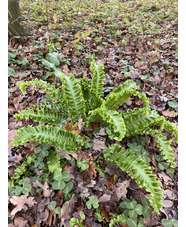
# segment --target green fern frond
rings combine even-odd
[[[112,92],[117,93],[118,93],[124,90],[138,90],[140,87],[138,85],[137,86],[135,82],[131,80],[128,80],[126,81],[118,86],[119,87],[114,88]]]
[[[103,80],[105,76],[104,70],[104,66],[103,64],[97,65],[96,65],[95,61],[92,61],[91,64],[90,68],[93,74],[92,80],[91,83],[91,90],[95,92],[94,93],[98,96],[103,96]]]
[[[170,164],[173,169],[175,167],[174,156],[174,151],[171,146],[171,141],[167,141],[167,138],[164,136],[160,134],[158,134],[156,135],[157,147],[159,147],[160,148],[161,154],[162,155],[164,156],[164,160],[165,158]]]
[[[150,103],[148,99],[145,94],[141,93],[137,91],[128,89],[124,89],[116,92],[112,91],[106,98],[104,103],[102,104],[107,108],[112,110],[116,110],[119,106],[124,104],[128,99],[131,95],[137,96],[138,97],[143,101],[144,105],[144,109],[145,111],[149,111],[150,109],[149,103],[150,105]]]
[[[154,123],[155,120],[158,116],[157,112],[155,110],[147,112],[142,109],[138,109],[140,110],[135,110],[131,112],[126,113],[122,113],[122,115],[124,119],[126,126],[126,135],[127,137],[134,136],[139,134],[143,134],[145,128],[149,126],[149,124]]]
[[[85,100],[86,110],[86,111],[90,110],[89,111],[98,107],[100,107],[103,101],[103,99],[92,90],[90,88],[90,81],[86,78],[81,78],[80,80],[80,84],[84,99]]]
[[[55,172],[60,170],[61,172],[62,170],[62,169],[60,165],[60,161],[61,159],[59,155],[57,154],[56,153],[56,152],[51,150],[50,152],[49,150],[49,155],[47,156],[47,160],[48,168],[51,173],[55,173]]]
[[[160,149],[161,153],[161,155],[163,155],[165,160],[170,163],[173,168],[175,167],[174,156],[174,151],[171,146],[171,144],[172,140],[167,140],[167,137],[162,135],[162,133],[158,130],[148,129],[148,128],[144,130],[144,134],[148,134],[151,135],[151,136],[156,138],[157,144],[156,146]]]
[[[34,127],[29,125],[28,127],[24,127],[16,131],[16,137],[17,138],[12,141],[14,147],[25,144],[26,142],[31,141],[36,142],[49,144],[52,146],[54,146],[59,149],[70,151],[77,151],[84,143],[84,138],[80,136],[56,127],[50,126],[39,125]]]
[[[26,87],[29,86],[37,86],[43,89],[43,91],[46,91],[51,97],[53,99],[61,100],[62,102],[63,96],[61,91],[58,87],[58,89],[55,88],[55,86],[50,84],[45,81],[41,80],[39,80],[36,78],[35,80],[23,82],[21,80],[18,84],[19,89],[20,89],[23,94],[26,94]]]
[[[159,209],[162,208],[162,204],[161,200],[162,192],[158,182],[157,183],[156,177],[152,172],[150,166],[147,166],[146,162],[139,156],[136,156],[133,152],[125,151],[124,150],[120,145],[114,144],[107,148],[104,152],[104,156],[107,162],[117,165],[122,170],[128,172],[131,177],[135,179],[137,184],[141,187],[145,187],[146,191],[150,192],[150,198],[149,200],[154,209],[157,213],[159,213]]]
[[[89,116],[86,123],[87,127],[90,122],[96,122],[94,121],[101,122],[99,121],[107,123],[106,131],[109,137],[109,138],[114,139],[120,141],[124,138],[126,131],[126,129],[124,121],[121,115],[116,111],[104,109],[105,108],[101,107],[89,112],[90,115]]]
[[[21,121],[23,118],[28,119],[30,118],[37,122],[41,122],[51,124],[57,124],[62,122],[62,120],[64,120],[68,117],[65,114],[59,113],[55,111],[51,111],[44,109],[39,109],[41,110],[35,108],[32,108],[21,111],[18,111],[18,114],[15,114],[14,116],[17,120]]]
[[[172,142],[177,142],[178,140],[178,129],[176,125],[175,124],[168,121],[165,121],[164,123],[164,127],[168,130],[170,131],[172,137],[173,136],[175,133],[175,138],[172,138],[171,141]]]
[[[78,83],[73,74],[69,75],[71,76],[66,76],[64,73],[61,78],[63,83],[62,88],[66,104],[67,104],[67,108],[69,115],[72,120],[73,121],[77,122],[79,118],[80,117],[85,118],[85,103],[83,97],[83,96],[80,85]]]
[[[64,112],[66,114],[67,112],[64,105],[63,105],[59,103],[55,103],[43,102],[45,103],[35,104],[32,108],[35,110],[40,109],[40,110],[44,109],[42,110],[51,110],[59,112]]]

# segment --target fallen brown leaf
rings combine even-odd
[[[32,207],[36,202],[34,201],[34,197],[28,197],[28,194],[24,194],[26,195],[18,196],[20,197],[14,196],[10,199],[11,203],[15,205],[15,208],[11,211],[11,215],[14,216],[18,211],[23,210],[25,211],[29,208],[27,207]]]
[[[105,141],[103,141],[99,139],[93,139],[93,150],[97,151],[101,151],[106,149],[108,147],[105,145]]]
[[[127,193],[127,189],[130,185],[130,180],[126,180],[120,183],[117,183],[116,185],[116,189],[114,190],[118,200],[122,199],[120,198],[125,198]]]
[[[169,208],[173,206],[173,202],[169,200],[163,200],[163,207]]]
[[[168,109],[164,111],[162,111],[162,114],[166,117],[176,117],[178,114],[179,113],[172,110],[173,111],[169,111],[169,109]]]
[[[71,218],[71,215],[74,210],[75,204],[77,202],[77,198],[75,194],[73,194],[70,200],[64,203],[61,210],[61,224],[63,225],[65,220],[67,220]]]
[[[74,124],[72,123],[74,122],[66,122],[63,126],[64,129],[68,131],[69,131],[74,134],[78,134],[79,135],[80,134],[80,130],[76,130],[77,126],[78,128],[78,123]]]
[[[106,202],[110,201],[111,195],[105,194],[99,198],[98,201],[101,202]]]
[[[28,222],[28,220],[26,220],[22,217],[17,217],[14,219],[14,223],[16,227],[25,227],[29,225],[27,224]]]

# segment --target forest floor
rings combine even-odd
[[[48,98],[41,89],[30,89],[26,95],[21,93],[17,85],[19,81],[29,81],[36,78],[44,80],[59,87],[61,83],[61,79],[55,76],[52,69],[44,66],[42,59],[46,59],[46,55],[52,51],[57,51],[60,55],[58,68],[66,74],[71,73],[77,78],[91,78],[90,60],[93,55],[97,64],[103,63],[106,77],[104,83],[104,95],[108,94],[115,87],[129,79],[135,81],[140,87],[141,91],[145,92],[150,101],[150,107],[171,122],[178,126],[178,39],[178,30],[177,1],[153,0],[99,2],[95,1],[46,1],[42,0],[34,1],[25,0],[20,2],[23,19],[23,25],[26,31],[23,45],[17,43],[15,38],[11,37],[8,45],[9,51],[9,67],[15,70],[10,72],[8,80],[9,103],[8,114],[9,147],[8,151],[9,181],[14,175],[15,169],[23,163],[27,157],[34,154],[35,148],[32,142],[18,147],[13,147],[11,142],[15,137],[16,130],[34,122],[30,120],[19,122],[13,116],[19,111],[44,101]],[[150,165],[152,170],[156,175],[164,194],[163,207],[158,215],[150,209],[147,201],[148,193],[143,189],[139,188],[137,184],[121,170],[112,166],[107,166],[104,173],[94,165],[95,159],[95,153],[86,157],[82,154],[78,154],[78,158],[88,158],[90,167],[81,172],[71,161],[64,162],[64,170],[69,171],[74,186],[68,199],[64,197],[61,190],[54,190],[47,181],[42,183],[38,181],[43,167],[36,166],[32,172],[25,171],[20,179],[29,179],[21,187],[17,185],[14,190],[9,190],[9,227],[16,226],[63,226],[70,226],[69,221],[72,217],[83,220],[83,226],[95,227],[108,226],[111,219],[122,212],[121,202],[126,198],[143,206],[143,214],[137,214],[128,225],[123,223],[115,224],[115,226],[141,226],[152,227],[163,226],[162,219],[178,220],[178,212],[177,208],[178,202],[178,154],[177,143],[172,144],[174,152],[176,167],[172,169],[162,158],[154,140],[148,136],[144,137],[125,139],[125,145],[135,152],[136,150],[147,151]],[[86,202],[92,195],[96,195],[100,204],[99,208],[87,208]],[[131,98],[123,105],[130,108],[141,105],[141,101]],[[30,181],[31,189],[28,195],[21,191],[23,186],[27,186]],[[63,210],[62,214],[50,207],[51,201],[55,201],[59,210]],[[167,221],[165,226],[177,226],[175,222]],[[80,192],[85,194],[84,200],[79,196]],[[144,224],[138,224],[142,220]]]

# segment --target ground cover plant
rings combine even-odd
[[[94,1],[48,1],[44,9],[42,0],[29,2],[27,8],[22,1],[21,8],[23,13],[25,28],[29,29],[24,45],[16,44],[16,39],[12,37],[9,43],[9,135],[10,142],[9,157],[9,226],[16,226],[20,224],[27,226],[61,226],[177,226],[177,83],[177,4],[175,0],[170,3],[163,1],[98,2]]]

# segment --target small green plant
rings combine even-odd
[[[73,227],[77,226],[80,227],[84,227],[84,225],[82,224],[85,219],[85,215],[81,210],[80,213],[80,218],[82,219],[78,220],[77,218],[71,218],[70,221],[70,226]]]
[[[87,160],[77,160],[77,163],[78,169],[79,167],[81,171],[83,171],[89,168],[89,165]]]
[[[56,207],[56,201],[51,201],[48,205],[49,210],[53,210],[56,214],[58,214],[59,219],[61,216],[61,208],[60,207]]]
[[[120,143],[125,137],[135,137],[139,135],[148,135],[156,138],[157,146],[161,154],[171,167],[175,167],[173,151],[171,143],[177,141],[177,127],[158,114],[155,110],[151,111],[148,99],[145,94],[137,91],[139,88],[134,81],[128,80],[116,87],[104,98],[103,80],[105,76],[103,64],[97,65],[95,61],[91,61],[92,80],[85,78],[77,80],[73,74],[67,75],[61,72],[62,87],[57,88],[53,85],[41,80],[36,79],[31,81],[24,82],[20,82],[18,86],[23,93],[26,93],[26,87],[30,85],[41,87],[50,97],[50,103],[35,105],[34,107],[18,112],[14,117],[19,120],[30,118],[37,122],[46,123],[41,125],[24,127],[16,131],[16,139],[13,140],[13,146],[22,145],[29,141],[44,143],[56,149],[74,152],[80,149],[85,149],[86,139],[84,138],[92,139],[86,130],[90,123],[99,122],[101,127],[105,127],[106,137],[108,148],[102,151],[106,162],[116,165],[122,170],[127,172],[133,178],[140,187],[144,187],[150,194],[150,203],[155,211],[159,214],[159,210],[162,206],[162,192],[158,182],[149,165],[146,153],[143,155],[144,150],[140,147],[140,155],[138,155],[130,149],[124,150]],[[131,96],[137,97],[143,101],[143,107],[139,109],[127,110],[121,112],[117,111],[119,107],[123,105]],[[49,155],[46,157],[48,168],[52,174],[59,170],[61,171],[60,162],[60,157],[54,152],[49,151]],[[81,132],[76,134],[61,127],[61,122],[67,119],[68,116],[73,125],[81,119],[83,123]],[[54,59],[56,69],[58,62],[58,54],[48,56],[48,60]],[[163,133],[165,130],[170,133],[167,138]],[[60,181],[55,179],[56,184],[61,188]],[[51,63],[54,67],[54,63],[47,61],[47,65]],[[88,206],[92,206],[89,200]],[[145,156],[146,160],[141,157]]]
[[[165,219],[161,219],[163,220],[161,221],[164,227],[178,227],[178,220],[173,219],[169,220]]]
[[[121,202],[119,206],[124,210],[122,214],[118,215],[114,218],[112,218],[110,222],[109,227],[113,227],[115,223],[121,222],[125,223],[130,227],[144,227],[144,222],[143,217],[145,218],[149,218],[150,216],[150,212],[152,212],[151,207],[150,209],[150,204],[148,200],[142,200],[143,206],[142,205],[137,203],[136,200],[132,199],[133,200],[126,199],[122,202]]]
[[[88,199],[89,199],[86,203],[87,208],[90,209],[91,209],[91,207],[95,208],[95,209],[99,207],[99,205],[98,200],[94,197],[96,196],[89,196]]]

